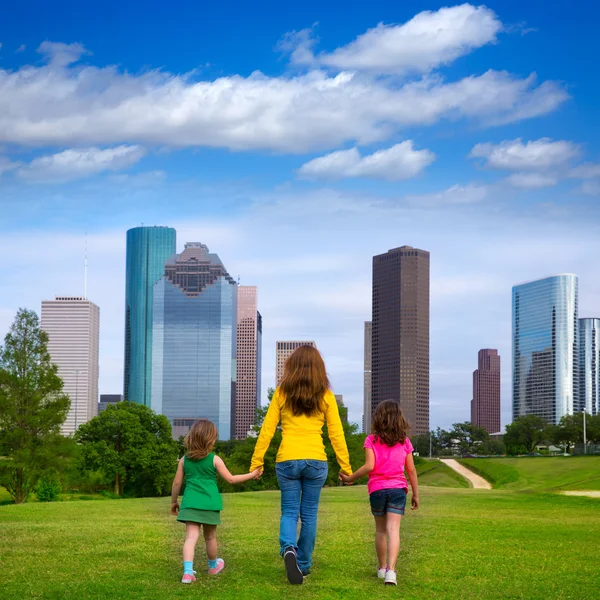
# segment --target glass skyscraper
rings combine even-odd
[[[216,254],[211,254],[206,246],[200,243],[187,243],[183,252],[170,258],[164,267],[164,275],[154,284],[152,320],[152,382],[151,405],[152,409],[167,416],[172,425],[174,438],[184,435],[198,418],[206,418],[218,425],[219,439],[228,440],[233,436],[235,424],[237,322],[237,285]]]
[[[513,346],[513,419],[523,415],[532,414],[537,415],[556,425],[562,416],[575,413],[579,408],[578,278],[572,274],[562,274],[514,286],[512,292]]]
[[[125,349],[124,380],[124,399],[149,406],[151,397],[152,361],[153,287],[164,274],[166,261],[176,253],[176,230],[168,227],[137,227],[127,231],[126,282]]]
[[[580,410],[585,409],[588,414],[595,415],[600,414],[600,318],[583,318],[579,320],[579,340],[580,376]]]

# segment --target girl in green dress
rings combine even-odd
[[[218,435],[217,427],[209,420],[201,419],[194,424],[186,436],[184,442],[186,453],[180,460],[172,488],[171,513],[177,516],[177,520],[186,524],[186,537],[183,549],[184,574],[181,583],[189,584],[196,580],[193,568],[194,552],[202,527],[208,559],[208,572],[212,575],[219,573],[224,567],[224,561],[217,557],[216,527],[220,522],[220,512],[222,508],[222,500],[218,489],[216,477],[217,472],[225,481],[231,484],[243,483],[251,479],[258,479],[262,473],[262,469],[258,468],[248,474],[232,475],[225,465],[222,459],[211,452]],[[186,486],[180,507],[178,498],[185,475]]]

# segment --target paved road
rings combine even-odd
[[[576,496],[585,496],[595,498],[599,498],[600,500],[600,491],[563,491],[562,493],[563,495]]]
[[[480,476],[453,459],[441,459],[442,462],[468,480],[475,489],[493,489],[490,483]]]

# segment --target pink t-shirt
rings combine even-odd
[[[374,468],[369,475],[368,486],[368,490],[369,494],[383,489],[398,488],[404,488],[408,489],[408,484],[404,472],[407,455],[413,452],[414,449],[408,437],[404,443],[395,445],[390,447],[380,441],[376,442],[373,435],[368,435],[364,444],[364,448],[371,448],[375,456],[375,464]]]

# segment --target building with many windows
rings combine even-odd
[[[591,415],[596,415],[600,414],[600,318],[581,318],[579,321],[579,348],[580,378],[579,387],[580,395],[579,410],[584,410]]]
[[[166,261],[176,253],[176,230],[168,227],[137,227],[127,231],[126,281],[125,345],[124,368],[124,399],[150,406],[152,374],[153,290],[155,284],[163,277]]]
[[[260,405],[261,389],[261,356],[262,334],[262,318],[257,309],[257,286],[238,286],[237,341],[237,370],[235,416],[235,438],[240,439],[246,438],[255,422],[256,410]]]
[[[363,416],[363,433],[369,434],[371,430],[372,394],[371,372],[372,356],[372,322],[368,321],[364,323],[364,387]]]
[[[48,349],[52,362],[58,366],[58,374],[64,383],[63,392],[68,395],[71,401],[71,406],[66,420],[62,427],[63,434],[68,435],[74,433],[81,424],[88,421],[98,414],[99,347],[99,332],[100,310],[97,305],[83,297],[71,296],[58,296],[53,300],[43,301],[41,309],[41,327],[48,335]]]
[[[313,341],[294,341],[276,341],[276,385],[278,386],[280,383],[284,373],[284,366],[287,359],[297,348],[304,345],[308,345],[316,348],[316,343]]]
[[[478,354],[478,367],[473,373],[473,398],[471,402],[471,423],[486,430],[490,434],[501,431],[501,380],[500,357],[496,349],[481,349]]]
[[[372,391],[371,410],[373,414],[378,404],[387,399],[393,399],[399,402],[414,434],[421,435],[429,432],[429,299],[430,257],[429,252],[408,246],[404,246],[373,257],[372,350],[372,367],[371,371]]]
[[[574,274],[562,274],[513,286],[512,294],[513,392],[513,419],[533,413],[554,424],[558,423],[562,416],[572,414],[578,410],[579,403],[578,280]]]
[[[103,412],[108,406],[116,404],[124,400],[122,394],[101,394],[100,399],[98,405],[98,413]]]
[[[172,424],[174,437],[185,434],[197,419],[205,418],[214,422],[219,431],[219,439],[228,440],[234,435],[236,386],[237,285],[217,255],[209,252],[208,247],[200,243],[187,243],[183,252],[170,258],[164,266],[164,275],[154,284],[152,314],[152,336],[151,355],[152,359],[151,406],[153,410],[166,416]]]

